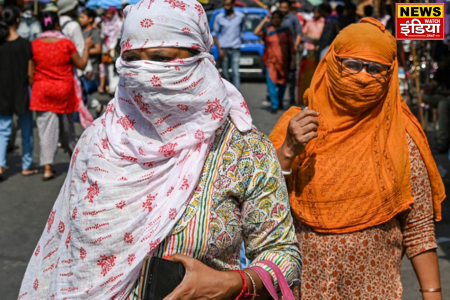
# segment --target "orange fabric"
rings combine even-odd
[[[326,56],[320,63],[313,78],[310,89],[306,91],[304,100],[309,108],[320,112],[319,121],[318,137],[308,144],[303,154],[296,158],[293,164],[293,174],[287,180],[293,214],[302,222],[318,232],[331,233],[344,233],[357,231],[386,222],[402,211],[407,210],[414,201],[411,190],[409,153],[406,132],[410,135],[418,147],[426,165],[432,186],[435,216],[438,222],[441,218],[441,203],[445,197],[444,186],[429,148],[426,137],[415,117],[411,113],[399,94],[398,69],[396,54],[396,41],[380,22],[372,18],[364,18],[360,23],[351,25],[342,30],[331,46]],[[345,58],[354,58],[391,65],[388,77],[384,79],[375,79],[365,72],[354,75],[342,72],[340,64],[336,57]],[[300,108],[292,108],[281,117],[271,134],[270,138],[277,149],[282,145],[290,118],[299,112]]]

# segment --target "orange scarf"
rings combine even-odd
[[[310,87],[305,94],[305,101],[310,109],[320,112],[319,121],[318,137],[308,144],[303,154],[296,158],[292,167],[293,173],[287,180],[293,214],[302,222],[318,232],[329,233],[344,233],[357,231],[386,222],[402,211],[408,209],[414,201],[412,195],[410,177],[410,159],[406,132],[410,135],[418,147],[426,165],[431,183],[436,222],[441,219],[441,203],[445,197],[444,185],[432,156],[423,130],[402,99],[399,92],[398,69],[396,54],[396,41],[380,22],[372,18],[365,18],[358,24],[350,25],[340,32],[316,70]],[[353,58],[381,63],[392,66],[386,79],[376,79],[362,71],[357,74],[349,74],[341,71],[341,64],[336,58]],[[270,138],[277,149],[283,144],[289,120],[299,112],[300,108],[291,108],[279,120],[270,136]]]

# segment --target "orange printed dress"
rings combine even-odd
[[[403,252],[410,258],[425,251],[437,248],[434,231],[433,212],[433,204],[430,183],[426,167],[419,151],[413,140],[408,136],[411,166],[411,183],[413,196],[415,200],[411,209],[403,212],[387,222],[364,230],[345,234],[323,234],[314,232],[311,228],[294,219],[294,223],[303,258],[303,264],[301,283],[301,295],[299,288],[294,291],[297,299],[401,299],[402,289],[400,274]]]
[[[292,164],[292,174],[286,178],[294,222],[303,257],[304,266],[302,271],[301,290],[296,292],[298,298],[335,300],[342,299],[401,299],[402,291],[400,272],[403,252],[410,258],[425,251],[436,248],[433,219],[441,220],[441,203],[445,197],[444,186],[428,145],[425,134],[399,94],[396,41],[380,22],[372,18],[363,18],[360,23],[351,25],[341,31],[316,69],[310,88],[306,91],[304,99],[308,108],[319,112],[318,137],[310,141]],[[366,71],[352,74],[344,71],[340,59],[350,58],[373,62],[391,67],[384,77],[374,77]],[[289,121],[300,112],[300,108],[291,108],[279,120],[269,138],[277,149],[282,145],[286,137]]]

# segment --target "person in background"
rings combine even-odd
[[[380,21],[386,28],[386,29],[390,31],[393,36],[395,36],[395,17],[392,17],[392,6],[388,4],[386,5],[384,5],[384,7],[382,15],[380,19]]]
[[[66,0],[57,0],[57,4],[59,8],[58,12],[60,19],[61,32],[74,43],[80,57],[82,57],[84,53],[85,41],[81,27],[77,20],[78,19],[79,9],[78,1]],[[85,102],[86,98],[83,98],[82,84],[80,79],[84,73],[92,72],[92,67],[89,60],[88,63],[84,70],[75,69],[74,74],[74,81],[76,96],[78,100],[79,111],[74,112],[74,119],[77,123],[80,122],[83,127],[86,128],[90,125],[93,119],[89,112],[85,106]],[[102,108],[98,100],[93,107],[99,112]]]
[[[340,30],[341,30],[351,24],[357,23],[358,21],[358,17],[356,13],[357,9],[356,5],[355,4],[350,2],[344,6],[344,14],[339,18]]]
[[[100,72],[100,67],[102,56],[102,40],[100,30],[95,24],[95,20],[97,17],[97,12],[86,7],[80,14],[79,22],[83,29],[83,37],[86,39],[92,35],[93,45],[89,50],[90,56],[90,65],[92,69],[84,72],[84,76],[80,77],[83,88],[83,99],[85,104],[89,103],[89,107],[96,109],[96,117],[99,117],[103,109],[103,105],[96,99],[90,95],[97,91],[100,85],[101,77],[105,78],[104,66],[102,72]]]
[[[92,45],[92,37],[86,39],[83,56],[80,57],[74,43],[63,35],[60,30],[59,19],[57,14],[53,12],[45,12],[40,15],[40,20],[43,31],[32,44],[33,58],[35,63],[34,80],[31,99],[30,109],[36,111],[36,122],[40,139],[40,163],[45,166],[43,180],[47,181],[55,177],[51,166],[55,157],[59,138],[65,151],[71,155],[74,150],[77,140],[75,136],[73,120],[73,113],[77,111],[78,105],[73,76],[73,66],[81,70],[85,68],[89,58],[89,50]]]
[[[43,4],[42,9],[40,11],[46,12],[50,11],[54,12],[58,12],[59,9],[58,8],[54,2],[51,2]]]
[[[290,71],[295,68],[295,57],[296,53],[292,37],[292,33],[288,27],[282,27],[283,14],[279,10],[272,13],[271,19],[267,14],[256,28],[254,32],[255,35],[260,35],[265,45],[263,60],[267,68],[266,77],[269,93],[271,105],[271,112],[276,113],[278,109],[282,109],[282,103]]]
[[[372,17],[373,13],[373,6],[371,5],[366,5],[364,8],[364,17]]]
[[[301,7],[301,4],[297,2],[293,1],[290,8],[290,14],[294,15],[298,18],[301,32],[300,41],[296,48],[296,58],[295,67],[296,69],[295,76],[293,77],[297,78],[297,76],[303,56],[304,50],[304,45],[301,39],[302,35],[303,28],[306,22],[306,21],[302,13],[299,12],[299,8]],[[294,89],[294,97],[295,95],[295,87]],[[294,44],[297,42],[295,39]],[[292,104],[296,103],[294,101]]]
[[[339,32],[341,27],[338,16],[332,14],[332,10],[330,4],[324,3],[319,5],[319,12],[321,16],[325,19],[325,24],[320,38],[318,44],[318,48],[317,50],[318,54],[316,59],[318,63],[325,55],[328,49],[332,42]]]
[[[25,2],[24,7],[20,23],[17,32],[19,35],[21,37],[28,40],[30,42],[34,41],[37,37],[42,31],[39,21],[33,16],[33,8],[34,2]]]
[[[124,10],[129,4],[129,0],[122,0],[121,5],[121,7],[119,11],[119,16],[122,21],[123,21],[124,17]],[[120,47],[120,42],[119,45]]]
[[[91,66],[92,66],[92,71],[86,74],[86,77],[88,80],[97,82],[97,86],[100,80],[99,71],[99,66],[101,62],[102,44],[102,40],[100,36],[100,32],[98,28],[94,27],[95,18],[97,17],[97,13],[93,10],[86,7],[80,14],[79,22],[83,30],[83,35],[86,41],[88,37],[92,36],[93,46],[89,50]]]
[[[318,66],[305,97],[309,109],[292,108],[283,115],[269,136],[278,152],[278,157],[286,178],[297,237],[305,259],[301,283],[301,299],[402,299],[401,265],[404,253],[410,259],[421,287],[416,299],[442,300],[434,220],[439,221],[442,217],[441,203],[445,197],[445,188],[422,128],[400,95],[398,73],[397,42],[378,20],[365,17],[360,23],[350,25],[341,31]]]
[[[290,0],[281,0],[279,3],[279,10],[282,14],[283,18],[282,19],[281,27],[285,27],[289,29],[293,40],[294,48],[295,52],[301,57],[301,53],[298,53],[300,50],[302,27],[299,19],[296,13],[296,8]],[[295,94],[296,84],[297,64],[295,64],[295,68],[289,71],[289,80],[288,78],[289,86],[289,99],[291,105],[295,104]]]
[[[319,7],[316,7],[314,11],[314,17],[306,22],[305,26],[303,28],[302,40],[304,43],[306,50],[306,55],[302,60],[299,72],[297,84],[298,86],[298,104],[303,107],[303,96],[305,92],[309,87],[317,65],[316,58],[317,54],[316,50],[318,46],[318,42],[322,34],[324,28],[325,22],[324,18],[320,15]]]
[[[103,8],[99,7],[95,9],[97,16],[94,21],[93,26],[93,27],[98,28],[101,33],[101,24],[103,21],[102,16],[104,15],[105,11]]]
[[[240,76],[239,72],[240,60],[241,55],[240,50],[242,39],[245,29],[245,16],[243,13],[234,11],[235,0],[225,0],[223,5],[225,12],[218,13],[215,18],[212,31],[214,42],[218,49],[219,53],[219,59],[222,63],[223,75],[225,79],[233,84],[238,90],[240,86]],[[232,73],[228,72],[230,67],[232,69]]]
[[[60,17],[59,18],[62,33],[69,39],[73,42],[78,52],[79,56],[82,56],[84,52],[85,42],[81,26],[77,21],[78,17],[78,1],[68,0],[57,0],[57,5],[59,9],[58,13]],[[83,72],[78,72],[78,75],[81,76]]]
[[[17,30],[17,34],[21,37],[31,42],[42,32],[40,24],[38,20],[34,17],[32,12],[33,8],[34,2],[25,2],[23,4],[22,13],[19,26]],[[8,152],[13,151],[15,146],[16,134],[18,123],[17,117],[13,117],[12,131],[11,132],[8,148]]]
[[[436,133],[436,140],[437,142],[433,150],[434,153],[439,154],[447,153],[450,146],[450,65],[450,52],[447,45],[440,43],[438,43],[433,58],[437,62],[438,67],[429,85],[424,87],[422,95],[423,102],[437,109],[438,117],[438,129]]]
[[[22,175],[27,176],[37,174],[37,170],[31,169],[33,160],[33,117],[29,107],[29,85],[32,85],[32,78],[31,74],[32,66],[32,54],[31,45],[29,41],[19,36],[17,30],[20,23],[20,9],[12,6],[4,9],[1,14],[0,27],[0,85],[1,89],[0,98],[0,181],[4,180],[3,175],[6,164],[6,155],[8,144],[12,131],[13,115],[18,115],[22,136]]]
[[[119,16],[118,11],[115,7],[111,6],[105,13],[102,24],[103,42],[103,50],[102,48],[103,57],[108,57],[108,61],[102,60],[105,67],[106,77],[108,84],[108,92],[113,95],[118,84],[119,79],[119,75],[115,71],[114,61],[116,57],[119,53],[116,52],[116,46],[120,37],[120,30],[122,26],[122,22]],[[105,86],[101,86],[101,90],[105,90]]]
[[[104,16],[106,10],[100,7],[95,9],[97,16],[94,21],[93,26],[94,27],[98,29],[101,35],[102,41],[102,53],[104,48],[103,43],[103,38],[104,36],[102,32],[102,28],[103,18],[102,16]],[[103,53],[101,57],[101,58],[99,66],[99,82],[98,91],[102,94],[106,93],[105,92],[106,82],[106,75],[105,66],[102,61],[103,55]]]
[[[344,16],[344,12],[345,10],[344,5],[340,4],[339,4],[335,7],[335,11],[338,16],[340,20],[346,16]]]

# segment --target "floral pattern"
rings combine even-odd
[[[411,178],[412,190],[415,201],[411,209],[401,213],[386,223],[360,231],[346,234],[322,234],[314,232],[307,226],[302,224],[296,220],[294,221],[298,240],[300,241],[304,264],[301,283],[301,299],[401,299],[403,289],[401,282],[400,274],[403,252],[410,258],[427,250],[437,248],[434,232],[433,211],[433,204],[431,196],[431,187],[426,167],[418,149],[413,140],[408,136],[411,166]],[[299,289],[295,289],[296,298],[300,299]]]
[[[243,240],[245,244],[246,255],[256,266],[260,260],[271,260],[279,266],[291,286],[298,284],[301,268],[300,254],[292,224],[293,220],[289,211],[288,195],[274,148],[266,136],[255,129],[245,134],[237,131],[228,120],[225,125],[216,132],[216,139],[204,166],[200,180],[183,214],[169,236],[157,247],[156,256],[162,257],[176,253],[182,253],[198,259],[207,265],[218,270],[240,269],[239,250]],[[139,282],[128,299],[137,299]],[[202,232],[200,237],[195,236],[191,247],[189,237],[197,232]],[[219,137],[228,131],[229,138],[223,142]],[[225,148],[216,162],[213,153],[221,152],[221,148]],[[272,272],[267,266],[261,264],[267,271]],[[210,224],[204,224],[204,219],[208,219]],[[209,201],[210,206],[203,201]]]

